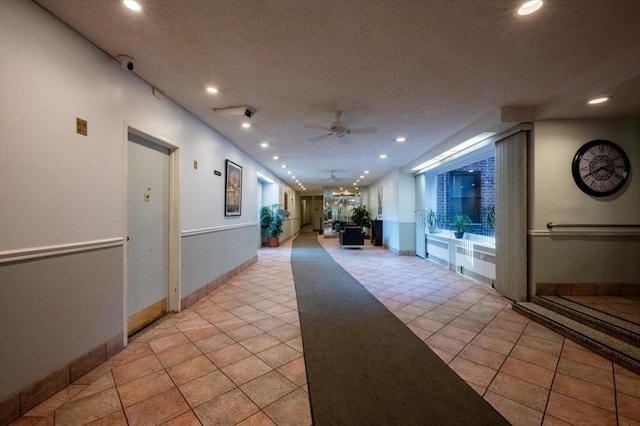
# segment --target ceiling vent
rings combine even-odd
[[[213,108],[214,113],[225,116],[242,116],[246,117],[250,119],[258,111],[254,107],[247,105],[240,106],[234,106],[223,108]]]

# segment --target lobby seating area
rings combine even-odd
[[[341,248],[344,247],[349,247],[364,248],[364,234],[361,228],[357,226],[345,226],[339,233],[339,239]]]

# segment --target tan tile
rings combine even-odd
[[[507,356],[472,344],[468,344],[458,355],[458,356],[495,370],[498,370],[502,365]]]
[[[297,351],[301,353],[303,353],[303,344],[301,336],[298,336],[291,339],[284,342],[284,343]]]
[[[31,417],[45,417],[52,413],[62,405],[73,398],[87,387],[87,385],[69,385],[31,410],[24,414],[24,416]]]
[[[550,389],[554,378],[555,371],[540,367],[525,361],[509,356],[500,369],[500,372],[513,376],[546,389]]]
[[[440,334],[468,343],[476,337],[477,333],[472,331],[449,324],[444,327],[437,332]]]
[[[619,374],[615,374],[615,379],[616,391],[621,392],[634,397],[640,398],[640,378],[635,378]]]
[[[175,365],[167,369],[167,372],[170,376],[176,385],[180,385],[202,376],[216,370],[217,368],[206,356],[202,355]]]
[[[287,325],[287,322],[283,321],[280,319],[273,317],[269,318],[266,318],[253,323],[254,326],[265,332],[271,330]]]
[[[553,391],[610,411],[616,411],[614,390],[593,384],[558,372],[555,376],[552,389]]]
[[[253,354],[256,354],[272,347],[279,345],[281,342],[275,338],[267,334],[261,334],[238,342]]]
[[[500,353],[504,355],[508,355],[514,346],[514,344],[510,342],[480,334],[471,341],[471,345],[472,344]]]
[[[141,425],[160,424],[189,411],[189,406],[177,388],[173,389],[141,402],[125,409],[126,416],[130,426]]]
[[[243,326],[226,332],[228,336],[238,342],[245,340],[249,338],[263,334],[263,331],[258,328],[254,326],[249,324],[250,325]]]
[[[301,353],[288,346],[284,344],[280,344],[270,348],[256,354],[263,361],[273,368],[276,368],[281,366],[302,356]]]
[[[573,425],[592,425],[613,426],[617,423],[615,413],[594,406],[558,393],[552,391],[549,398],[546,413],[551,416]]]
[[[162,352],[171,348],[182,345],[186,343],[189,343],[189,339],[180,332],[178,332],[167,336],[158,338],[153,340],[149,342],[149,345],[154,352],[157,353]]]
[[[115,383],[111,371],[110,371],[100,377],[87,386],[80,392],[72,398],[72,400],[79,399],[98,393],[111,388],[115,388]]]
[[[82,424],[97,420],[115,412],[123,410],[122,409],[116,388],[111,388],[84,398],[73,401],[63,405],[55,411],[55,415],[56,423],[61,425],[68,424]]]
[[[236,343],[232,338],[223,333],[196,341],[194,343],[203,353],[207,353]]]
[[[573,426],[569,423],[565,422],[547,414],[545,414],[545,415],[542,426]]]
[[[407,327],[419,338],[424,341],[432,335],[435,333],[433,332],[407,323]]]
[[[448,364],[461,378],[470,383],[472,383],[483,388],[487,388],[498,371],[484,366],[460,357],[457,357]]]
[[[236,387],[220,370],[216,370],[179,386],[180,391],[191,407],[196,407],[221,395]]]
[[[617,392],[617,402],[618,412],[620,416],[631,419],[635,421],[640,421],[640,399],[623,393]]]
[[[526,406],[504,396],[488,391],[483,398],[488,402],[504,417],[514,426],[529,426],[540,425],[543,417],[543,413]]]
[[[260,411],[249,417],[236,425],[237,426],[277,426],[271,420],[264,412]]]
[[[128,425],[124,411],[120,410],[94,421],[87,424],[87,426],[126,426]]]
[[[511,343],[516,343],[523,333],[494,326],[493,321],[483,329],[479,334],[502,340],[507,341]]]
[[[545,411],[545,406],[548,398],[549,390],[538,386],[517,378],[499,372],[487,390],[496,393],[541,412]]]
[[[259,411],[259,408],[243,393],[239,389],[235,389],[214,399],[194,409],[201,422],[206,425],[227,426],[232,426],[246,419],[255,413]]]
[[[161,425],[163,426],[200,426],[201,424],[196,415],[191,410],[185,413],[166,422]]]
[[[562,348],[562,344],[560,343],[538,338],[528,335],[522,335],[517,342],[518,344],[529,348],[534,349],[554,355],[560,355]]]
[[[559,360],[559,356],[540,351],[517,344],[510,353],[509,356],[542,367],[552,370],[556,369]]]
[[[528,325],[523,334],[534,337],[559,343],[563,343],[565,338],[561,335],[546,327],[533,321],[531,321]]]
[[[175,387],[174,383],[169,376],[163,369],[157,372],[128,382],[118,386],[118,391],[123,407],[127,407],[165,392]]]
[[[214,336],[221,333],[222,331],[214,326],[209,324],[210,325],[206,325],[199,327],[193,328],[183,331],[183,333],[187,338],[193,342],[205,338],[209,337]]]
[[[252,355],[249,351],[239,344],[235,343],[220,349],[210,352],[206,354],[209,359],[219,368],[221,368],[245,358],[246,358]]]
[[[235,383],[239,386],[264,374],[272,370],[272,368],[254,355],[222,368],[222,371]]]
[[[446,325],[445,323],[432,319],[424,317],[419,317],[408,324],[414,326],[433,332],[436,332]]]
[[[615,365],[614,363],[614,369],[616,376],[620,375],[640,380],[640,375],[635,373],[624,367],[616,363]]]
[[[165,369],[173,365],[178,364],[192,358],[199,357],[203,353],[192,343],[187,343],[172,348],[157,354],[157,357]]]
[[[297,386],[288,380],[278,372],[274,370],[255,379],[241,386],[241,389],[258,407],[263,408],[295,390]]]
[[[445,336],[436,333],[426,340],[424,341],[429,347],[434,348],[440,349],[453,354],[457,354],[466,344],[464,342]]]
[[[617,424],[620,426],[640,426],[640,421],[636,421],[622,416],[619,416],[618,419],[619,423]]]
[[[134,361],[119,365],[112,370],[113,375],[116,385],[119,385],[155,372],[164,369],[155,355],[151,355],[146,357],[138,359]]]
[[[448,324],[458,327],[477,333],[479,333],[487,324],[480,322],[462,317],[458,317],[454,319]]]
[[[277,425],[290,425],[307,426],[312,424],[308,393],[307,395],[304,391],[298,389],[265,408],[264,411]]]
[[[611,372],[567,359],[561,358],[558,364],[557,372],[561,373],[602,386],[612,389],[614,388],[613,377],[613,372]]]
[[[613,367],[613,363],[609,360],[583,347],[576,347],[569,345],[564,345],[562,352],[561,357],[602,369],[608,371],[612,371]]]
[[[305,362],[303,357],[300,357],[292,361],[277,368],[277,371],[284,375],[288,380],[292,382],[298,386],[302,386],[307,382]]]

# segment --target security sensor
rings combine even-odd
[[[221,115],[236,116],[244,116],[250,119],[257,111],[256,109],[248,105],[239,106],[222,108],[213,108],[214,112]]]
[[[129,71],[133,71],[135,67],[136,63],[136,59],[132,57],[125,55],[120,55],[119,54],[118,59],[120,63],[123,68]]]

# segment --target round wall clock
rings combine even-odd
[[[630,171],[630,162],[625,152],[619,146],[612,142],[604,140],[593,140],[583,145],[577,152],[573,160],[572,167],[572,171],[573,177],[578,187],[584,192],[593,196],[602,197],[614,194],[624,186]]]

